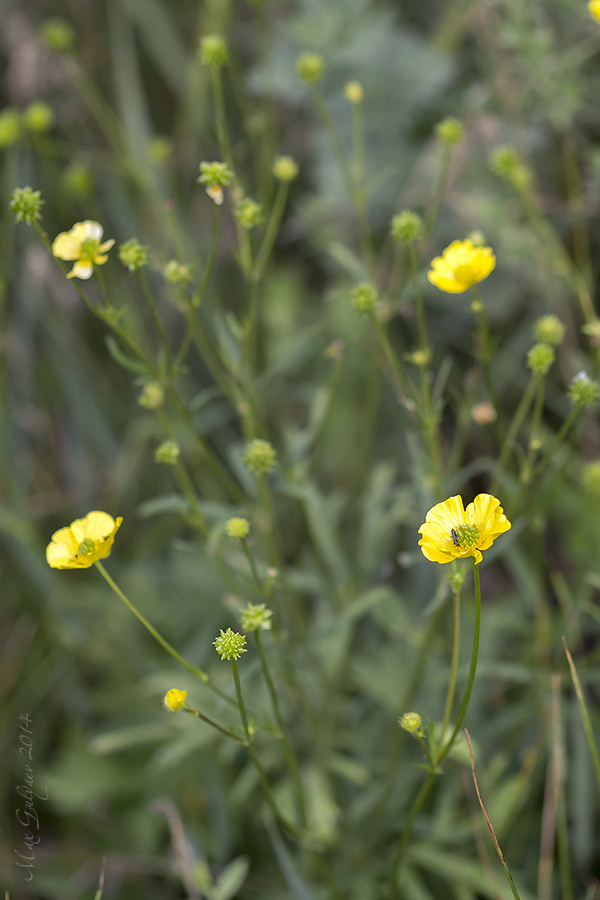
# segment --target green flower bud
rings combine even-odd
[[[370,284],[366,283],[362,283],[355,286],[351,293],[351,302],[354,309],[360,313],[370,313],[374,311],[378,297],[378,292],[376,288]]]
[[[201,39],[199,51],[199,58],[202,65],[219,67],[228,64],[229,60],[229,52],[227,44],[223,37],[219,35],[206,35]]]
[[[322,78],[325,68],[324,60],[319,54],[305,53],[299,56],[296,61],[296,70],[300,80],[307,84],[318,82]]]
[[[191,282],[192,278],[190,267],[188,265],[179,263],[177,260],[170,260],[166,265],[163,271],[164,276],[168,283],[179,286],[183,286]]]
[[[364,91],[362,85],[357,81],[350,81],[345,86],[344,91],[344,95],[348,102],[354,105],[358,105],[363,101],[364,95]]]
[[[474,247],[486,246],[487,240],[483,232],[478,229],[474,229],[467,235],[466,240],[470,240]]]
[[[460,121],[452,117],[446,117],[438,123],[435,129],[436,134],[441,143],[448,147],[458,144],[463,139],[464,133],[464,128]]]
[[[64,53],[72,50],[75,40],[75,33],[73,27],[64,19],[58,17],[49,19],[42,25],[41,32],[42,39],[48,48],[53,51],[59,53]]]
[[[180,454],[180,446],[175,440],[166,440],[155,451],[154,458],[157,463],[173,466],[177,465]]]
[[[416,712],[410,712],[404,714],[399,720],[400,727],[409,733],[414,735],[420,732],[422,725],[421,717]]]
[[[531,180],[531,174],[529,170],[522,161],[516,149],[510,146],[504,146],[497,149],[493,154],[490,161],[490,166],[493,172],[508,181],[518,190],[526,188],[529,184]]]
[[[424,232],[424,226],[420,217],[415,213],[408,210],[404,210],[394,216],[391,222],[390,231],[392,236],[397,242],[408,244],[421,238]]]
[[[297,177],[299,170],[297,163],[289,156],[281,156],[276,159],[273,166],[273,173],[276,179],[283,182],[289,182],[293,180]]]
[[[164,391],[161,385],[156,380],[145,384],[138,398],[138,404],[147,409],[156,410],[164,405]]]
[[[534,333],[537,340],[541,342],[555,346],[560,345],[564,339],[565,331],[565,326],[555,315],[545,315],[538,319],[534,326]]]
[[[555,359],[555,353],[553,347],[545,343],[541,342],[534,345],[529,351],[527,357],[527,366],[535,373],[541,375],[546,375]]]
[[[35,133],[44,133],[50,130],[54,122],[54,114],[52,108],[47,104],[41,101],[37,101],[30,104],[24,111],[22,115],[21,123],[25,129]]]
[[[265,603],[256,604],[248,603],[247,608],[241,611],[240,624],[244,631],[248,632],[260,630],[271,630],[272,625],[271,618],[273,614],[272,610],[268,609]]]
[[[584,467],[581,480],[584,488],[588,493],[597,498],[600,498],[600,460],[589,463]]]
[[[236,660],[240,657],[242,653],[247,652],[245,648],[246,639],[243,635],[234,632],[229,628],[224,632],[221,628],[219,637],[213,642],[216,650],[221,656],[221,660]]]
[[[136,238],[132,238],[120,246],[118,253],[119,259],[128,269],[132,273],[147,265],[149,260],[149,246],[142,246]]]
[[[591,379],[583,370],[572,379],[569,390],[569,396],[574,405],[582,407],[587,407],[597,402],[600,395],[600,390],[596,382]]]
[[[243,459],[246,465],[250,471],[257,475],[262,475],[272,470],[277,463],[277,454],[274,448],[268,441],[261,439],[255,439],[247,443]]]
[[[591,343],[596,345],[600,344],[600,319],[595,319],[595,320],[587,324],[582,327],[582,331],[591,338]]]
[[[216,161],[212,162],[201,161],[200,166],[200,175],[197,180],[199,183],[211,185],[227,186],[233,177],[233,173],[226,163]]]
[[[260,224],[264,221],[263,209],[263,205],[245,196],[237,205],[234,211],[235,217],[241,226],[246,230],[250,230]]]
[[[45,202],[41,197],[40,191],[34,191],[28,186],[21,188],[16,188],[13,192],[10,205],[11,210],[15,213],[15,218],[16,222],[24,222],[28,225],[41,218],[41,207]]]
[[[250,531],[250,523],[246,518],[240,517],[232,517],[226,523],[226,532],[229,537],[239,539],[243,539],[247,537]]]
[[[92,193],[94,186],[94,178],[88,167],[83,165],[74,163],[68,166],[63,172],[61,178],[61,182],[64,189],[68,195],[75,198],[84,199],[88,197]]]
[[[0,148],[7,147],[15,143],[18,139],[20,135],[21,125],[19,113],[15,110],[11,108],[7,108],[0,112]]]

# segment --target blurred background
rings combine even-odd
[[[326,63],[322,92],[344,148],[351,147],[352,121],[343,85],[356,79],[364,86],[365,164],[371,226],[385,273],[392,265],[389,218],[405,206],[426,215],[434,200],[444,153],[433,129],[448,114],[462,121],[466,136],[453,153],[440,217],[423,251],[423,266],[449,243],[478,229],[497,254],[497,270],[482,286],[495,348],[493,368],[503,417],[511,417],[529,378],[525,362],[536,318],[553,311],[568,330],[547,386],[544,427],[553,434],[569,412],[564,386],[582,368],[595,375],[597,336],[582,336],[582,314],[510,185],[489,168],[499,146],[512,144],[533,173],[535,190],[554,230],[592,289],[599,259],[600,161],[600,28],[580,0],[145,0],[5,0],[0,8],[0,530],[2,598],[0,609],[0,816],[3,883],[11,898],[93,898],[103,857],[108,858],[104,897],[125,900],[190,897],[305,900],[334,896],[376,900],[419,773],[420,750],[394,726],[404,698],[425,717],[441,718],[450,635],[445,574],[420,556],[416,530],[433,502],[420,448],[392,388],[368,323],[350,310],[349,290],[363,276],[349,199],[326,133],[294,66],[299,52],[321,53]],[[301,599],[302,625],[275,666],[294,669],[298,695],[284,689],[286,714],[299,749],[313,827],[337,892],[305,853],[295,850],[262,811],[259,786],[244,754],[195,720],[163,711],[159,700],[170,687],[187,688],[198,707],[225,721],[230,712],[163,654],[93,570],[58,572],[48,568],[43,553],[53,531],[96,508],[125,518],[107,568],[142,611],[184,655],[230,692],[230,670],[211,643],[252,594],[243,578],[244,560],[224,539],[222,523],[231,515],[246,514],[256,526],[258,555],[266,556],[257,489],[241,461],[244,440],[235,411],[193,345],[179,380],[190,418],[166,411],[212,528],[208,543],[187,524],[173,471],[153,460],[163,434],[159,418],[137,402],[145,382],[65,278],[33,228],[16,224],[8,203],[15,187],[29,185],[44,197],[42,226],[50,240],[84,218],[97,220],[118,245],[133,237],[152,248],[148,279],[175,355],[185,335],[180,294],[161,275],[170,258],[189,266],[194,284],[201,279],[209,252],[213,208],[197,178],[200,160],[219,159],[209,70],[197,61],[200,36],[226,34],[232,62],[222,71],[233,158],[249,193],[269,206],[276,190],[270,167],[276,155],[289,154],[299,165],[261,291],[258,393],[281,462],[271,484],[288,578]],[[551,476],[519,494],[518,479],[507,477],[503,506],[514,524],[483,568],[484,622],[480,668],[468,724],[481,753],[481,781],[503,848],[527,897],[595,898],[600,874],[597,789],[559,641],[566,633],[592,706],[598,698],[599,479],[580,477],[598,455],[600,432],[592,414],[554,462]],[[417,827],[405,888],[407,899],[505,897],[501,870],[489,878],[460,747]],[[497,426],[469,419],[470,406],[487,398],[474,374],[469,304],[425,285],[434,372],[447,378],[444,433],[458,450],[445,495],[489,490],[490,461],[498,449]],[[223,207],[215,268],[202,309],[220,315],[217,340],[235,356],[235,320],[246,304],[233,219]],[[119,263],[114,249],[103,276],[128,328],[159,352],[138,281]],[[564,731],[559,869],[540,895],[539,854],[551,867],[555,852],[542,831],[548,773],[556,761],[556,714]],[[15,816],[28,761],[39,792],[40,840],[31,881],[14,862],[25,832]],[[410,284],[386,300],[385,316],[400,357],[412,347],[414,312]],[[289,786],[269,736],[262,738],[265,764],[284,803]],[[252,706],[269,707],[251,653],[241,663]],[[32,761],[18,753],[21,715],[32,721]],[[205,447],[224,465],[235,488],[224,486],[206,464]],[[552,707],[551,673],[562,674],[562,714]],[[465,602],[464,653],[472,640],[472,607]],[[227,583],[218,561],[224,557],[242,580]],[[83,285],[93,304],[102,297],[96,278]]]

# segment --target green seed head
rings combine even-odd
[[[276,179],[283,182],[289,182],[293,180],[297,177],[299,169],[297,163],[289,156],[281,156],[276,159],[273,166],[273,173]]]
[[[120,246],[118,253],[119,259],[128,269],[132,273],[147,265],[149,260],[149,246],[142,246],[137,239],[133,238]]]
[[[537,320],[534,326],[534,332],[536,339],[540,342],[555,346],[559,346],[563,341],[565,333],[565,325],[555,316],[550,314],[543,316]]]
[[[191,271],[188,265],[179,263],[177,260],[170,260],[166,265],[163,271],[163,273],[167,282],[174,285],[183,286],[189,283],[192,279]]]
[[[364,95],[364,91],[362,85],[357,81],[350,81],[345,85],[344,92],[345,98],[353,105],[358,105],[363,101]]]
[[[145,384],[138,398],[138,404],[146,409],[155,410],[164,405],[164,391],[160,383],[153,381]]]
[[[455,531],[456,538],[460,547],[469,547],[475,545],[480,535],[479,528],[475,525],[460,525]]]
[[[272,610],[268,609],[264,603],[256,604],[249,603],[246,609],[241,611],[240,622],[242,629],[246,632],[261,630],[271,630],[272,625],[271,618],[273,614]]]
[[[200,175],[197,180],[200,183],[210,185],[218,185],[223,187],[228,185],[233,177],[233,173],[227,164],[219,161],[210,162],[202,161],[200,164]]]
[[[41,199],[40,191],[33,191],[29,186],[22,188],[16,188],[13,193],[10,205],[11,210],[15,213],[16,222],[24,222],[28,225],[41,218],[41,206],[46,202]]]
[[[272,470],[275,466],[277,462],[277,454],[274,448],[268,441],[261,439],[255,439],[247,443],[244,455],[244,462],[250,471],[257,475],[262,475]]]
[[[227,44],[223,37],[219,35],[206,35],[201,39],[199,51],[199,58],[202,65],[218,67],[225,65],[229,62],[229,52]]]
[[[546,343],[541,342],[534,345],[529,351],[527,357],[527,366],[535,373],[541,375],[546,375],[554,361],[555,357],[555,353],[553,347]]]
[[[354,309],[361,314],[374,312],[378,296],[377,288],[367,283],[362,283],[355,286],[351,293],[351,302]]]
[[[32,102],[24,111],[21,120],[21,124],[25,129],[37,134],[41,134],[50,130],[54,122],[54,114],[51,107],[47,104],[41,101]]]
[[[75,41],[75,32],[69,22],[61,18],[51,18],[44,23],[41,29],[41,35],[42,39],[48,48],[53,51],[59,53],[65,53],[73,49]]]
[[[417,240],[423,235],[424,227],[422,220],[416,213],[408,210],[404,210],[394,216],[391,222],[390,231],[393,238],[399,243],[409,244]]]
[[[241,200],[237,205],[234,212],[236,219],[245,230],[250,230],[260,224],[264,221],[263,209],[263,205],[247,197]]]
[[[591,379],[586,373],[582,371],[572,379],[569,391],[569,397],[575,406],[586,407],[593,405],[598,399],[600,395],[600,390],[597,383]]]
[[[19,139],[21,128],[21,118],[18,112],[10,107],[0,112],[0,148],[7,147],[15,143]]]
[[[159,463],[173,466],[177,464],[180,454],[180,447],[178,443],[172,440],[167,440],[160,445],[155,451],[154,457],[156,462]]]
[[[582,474],[582,484],[586,492],[597,498],[600,498],[600,460],[589,463],[585,467]]]
[[[298,76],[303,83],[316,83],[321,80],[325,69],[324,59],[319,54],[305,53],[299,56],[296,61],[296,68]]]
[[[436,134],[441,143],[448,147],[456,145],[463,139],[464,133],[464,128],[460,121],[452,117],[446,117],[438,123],[435,129]]]
[[[242,653],[247,652],[245,648],[246,636],[234,632],[229,628],[224,632],[221,628],[219,637],[213,642],[216,650],[221,656],[221,660],[236,660],[240,657]]]
[[[242,517],[233,517],[228,520],[225,527],[227,535],[232,538],[243,539],[247,537],[250,531],[250,524],[248,520]]]
[[[517,190],[526,188],[529,184],[531,180],[531,174],[529,170],[522,161],[516,149],[510,146],[504,146],[497,149],[493,154],[490,161],[490,166],[493,172],[511,183]]]

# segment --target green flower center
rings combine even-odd
[[[96,548],[96,542],[89,538],[85,538],[79,545],[78,549],[79,553],[86,556],[91,554],[95,552]]]
[[[80,258],[94,261],[93,257],[97,254],[99,246],[99,241],[95,238],[88,238],[83,240],[80,246]]]
[[[462,525],[453,531],[456,538],[455,543],[462,547],[469,547],[475,545],[480,535],[479,528],[475,525]]]

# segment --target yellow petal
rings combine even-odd
[[[477,542],[477,546],[481,551],[489,548],[497,537],[511,528],[511,524],[505,515],[498,499],[488,494],[479,494],[467,508],[466,512],[471,524],[475,524],[479,528],[480,536]]]
[[[93,272],[93,265],[91,261],[86,260],[84,261],[78,260],[66,277],[69,279],[75,277],[85,280],[89,279]]]
[[[92,239],[99,241],[101,240],[103,233],[103,227],[97,222],[93,220],[86,220],[83,222],[77,223],[72,230],[74,233],[77,228],[77,233],[82,235],[82,240]]]
[[[104,253],[108,251],[114,245],[115,241],[114,239],[111,239],[98,246],[98,252],[100,253]]]
[[[73,260],[79,258],[80,252],[81,241],[73,237],[72,233],[68,232],[63,232],[57,236],[52,245],[52,252],[55,257],[65,260]]]
[[[83,518],[73,522],[70,527],[78,544],[87,538],[96,542],[105,540],[109,537],[113,537],[122,522],[121,516],[116,520],[110,515],[101,511],[92,511]]]
[[[600,22],[600,0],[589,0],[587,7],[590,14],[599,24]]]

